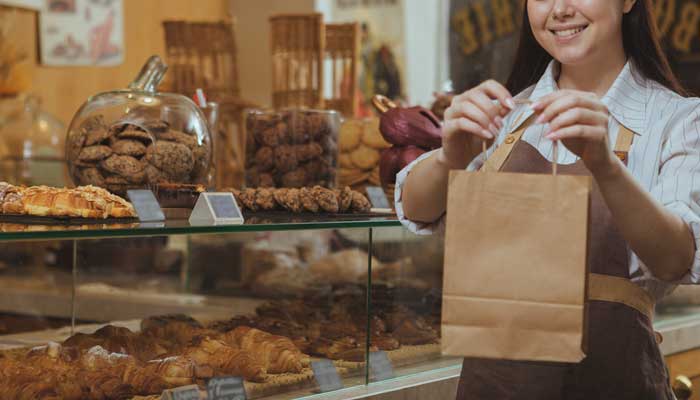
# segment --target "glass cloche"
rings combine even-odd
[[[45,185],[61,187],[66,184],[66,174],[64,152],[65,125],[55,117],[41,109],[39,99],[32,95],[22,94],[18,95],[0,98],[0,180],[9,182],[18,185]]]
[[[156,92],[157,87],[168,68],[158,56],[152,56],[146,63],[137,77],[126,89],[103,93],[90,97],[81,107],[71,122],[66,142],[66,158],[71,178],[76,185],[96,185],[122,195],[129,189],[150,188],[160,183],[181,184],[207,184],[212,155],[212,143],[205,116],[192,100],[182,95]]]

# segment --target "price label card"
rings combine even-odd
[[[395,376],[391,362],[388,357],[387,353],[383,351],[378,351],[376,352],[370,352],[369,357],[370,369],[371,377],[371,381],[376,382],[394,378]]]
[[[327,359],[315,361],[310,364],[312,368],[316,382],[321,392],[327,392],[342,389],[343,385],[342,381],[332,361]]]
[[[133,205],[140,221],[145,222],[165,221],[165,217],[162,210],[153,193],[149,190],[128,190],[127,195],[130,201]]]
[[[243,383],[243,379],[239,377],[216,377],[218,378],[213,378],[208,382],[207,389],[208,400],[247,400],[245,389]]]
[[[373,209],[386,210],[391,211],[391,206],[383,189],[383,188],[376,186],[368,186],[365,188],[367,193]]]
[[[161,400],[200,400],[201,397],[199,389],[197,385],[190,385],[181,387],[178,388],[165,390],[161,396]]]
[[[205,192],[200,195],[190,216],[189,221],[191,225],[211,225],[242,224],[244,221],[243,216],[238,206],[232,193],[222,192]]]

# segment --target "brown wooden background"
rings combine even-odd
[[[125,87],[133,78],[150,54],[158,54],[164,57],[164,39],[161,21],[167,19],[200,20],[218,20],[227,15],[230,3],[226,0],[209,0],[203,1],[181,0],[124,0],[125,42],[126,53],[124,63],[117,67],[48,67],[39,65],[37,34],[38,15],[34,12],[19,10],[14,20],[13,33],[20,47],[27,50],[31,55],[30,60],[34,66],[32,92],[40,96],[45,109],[58,117],[67,124],[79,107],[90,95],[107,90]],[[10,9],[0,7],[0,13],[12,13]]]

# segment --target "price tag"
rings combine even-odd
[[[164,221],[165,217],[162,210],[153,193],[149,190],[128,190],[127,193],[129,199],[133,205],[140,221],[147,222]]]
[[[333,362],[331,360],[323,359],[325,360],[315,361],[310,364],[313,371],[316,382],[321,392],[327,392],[337,390],[343,388],[343,384]]]
[[[208,400],[247,400],[242,378],[236,377],[218,377],[216,378],[212,378],[208,383],[207,388]]]
[[[238,224],[242,224],[244,221],[241,211],[236,203],[232,193],[222,192],[205,192],[200,195],[190,216],[189,221],[191,225],[215,225]]]
[[[391,211],[391,206],[388,200],[384,191],[381,187],[375,186],[368,186],[365,188],[368,195],[370,201],[372,205],[373,211]]]
[[[168,389],[164,391],[161,397],[161,400],[200,400],[200,393],[199,389],[197,385],[190,385],[172,389]]]
[[[378,351],[376,352],[370,352],[369,357],[370,369],[371,377],[371,381],[376,382],[394,378],[395,376],[391,362],[388,357],[387,353],[383,351]]]

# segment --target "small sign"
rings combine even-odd
[[[162,210],[153,193],[149,190],[128,190],[127,194],[137,213],[139,220],[143,222],[149,222],[164,221],[165,217]]]
[[[364,189],[366,189],[367,194],[372,205],[372,211],[386,211],[391,212],[391,206],[383,189],[383,188],[376,186],[368,186]]]
[[[388,357],[387,353],[383,351],[378,351],[376,352],[370,352],[369,357],[369,363],[371,375],[371,381],[376,382],[391,379],[395,377],[392,364]]]
[[[199,389],[197,385],[190,385],[172,389],[168,389],[164,391],[161,397],[161,400],[200,400],[200,393]]]
[[[245,400],[247,399],[243,383],[243,379],[239,377],[219,377],[213,378],[208,382],[207,388],[208,400]]]
[[[316,382],[321,392],[327,392],[337,390],[343,388],[343,384],[333,362],[327,359],[316,361],[314,361],[310,364],[313,371]]]
[[[241,224],[245,221],[232,193],[224,192],[205,192],[200,195],[190,216],[189,221],[191,225],[214,225]]]

